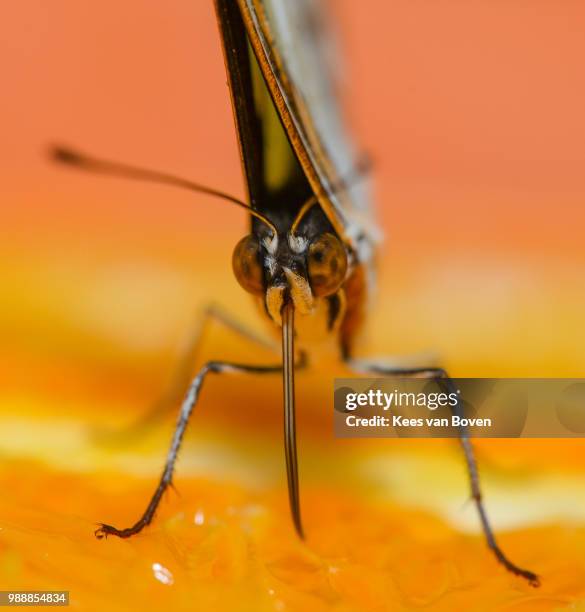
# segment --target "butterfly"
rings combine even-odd
[[[131,537],[150,524],[165,490],[171,485],[180,445],[207,375],[229,375],[234,372],[258,375],[281,374],[283,379],[284,443],[291,515],[298,535],[304,537],[299,488],[295,415],[295,370],[306,366],[309,346],[325,337],[334,337],[341,359],[357,372],[386,376],[423,377],[436,380],[454,390],[446,371],[437,367],[397,368],[354,358],[354,345],[366,317],[375,278],[375,253],[380,237],[364,176],[364,164],[355,153],[340,110],[334,77],[337,53],[327,29],[328,16],[316,0],[214,0],[247,191],[247,201],[176,176],[92,157],[61,146],[53,150],[56,160],[86,170],[168,184],[213,196],[245,209],[249,217],[249,233],[236,244],[232,259],[234,275],[243,289],[254,297],[262,316],[267,318],[281,338],[282,362],[264,366],[218,361],[208,361],[188,384],[160,481],[144,513],[133,526],[121,529],[102,523],[95,536]],[[489,548],[508,570],[538,586],[538,576],[510,561],[497,543],[482,501],[476,464],[470,440],[462,429],[461,441],[470,479],[471,492]],[[262,341],[224,313],[212,307],[206,311],[206,320],[215,319],[254,341]],[[453,413],[460,413],[462,406],[456,405]]]

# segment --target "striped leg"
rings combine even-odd
[[[534,573],[519,567],[509,560],[497,543],[494,533],[489,521],[482,497],[476,460],[474,454],[472,445],[467,432],[467,428],[462,426],[460,430],[461,434],[459,439],[464,453],[470,484],[471,494],[477,510],[488,547],[492,550],[498,561],[510,572],[527,580],[532,586],[536,587],[540,585],[539,577]],[[444,369],[435,367],[417,368],[404,368],[379,365],[371,361],[355,360],[347,357],[346,364],[357,372],[386,376],[405,377],[423,377],[438,381],[445,386],[448,393],[456,393],[456,387]],[[459,401],[452,409],[453,413],[458,416],[463,416]]]
[[[281,352],[279,344],[260,335],[241,324],[219,306],[215,304],[211,304],[205,307],[198,320],[196,327],[190,335],[172,379],[168,387],[144,415],[140,416],[136,421],[118,430],[99,430],[96,436],[99,442],[110,444],[124,443],[145,433],[167,415],[180,401],[191,380],[193,373],[193,367],[205,336],[210,327],[210,323],[216,322],[243,338],[258,346],[266,347],[277,355]]]
[[[109,535],[127,538],[140,532],[145,527],[151,523],[165,491],[171,485],[175,465],[178,454],[189,420],[198,400],[202,386],[208,374],[246,373],[257,374],[282,373],[282,364],[263,366],[257,366],[217,361],[209,361],[201,368],[190,385],[180,410],[176,426],[168,453],[164,468],[157,487],[144,513],[135,524],[128,528],[120,529],[103,523],[95,532],[96,537],[100,539]]]

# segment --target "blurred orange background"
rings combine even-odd
[[[239,318],[263,329],[230,271],[231,249],[247,229],[242,213],[205,198],[160,187],[80,174],[49,165],[43,153],[48,142],[62,141],[96,154],[173,172],[242,197],[244,191],[213,3],[181,0],[164,3],[136,0],[92,2],[23,0],[0,7],[1,140],[0,303],[0,452],[3,460],[0,477],[6,496],[0,507],[0,525],[15,532],[0,551],[0,569],[11,587],[56,586],[55,570],[34,557],[30,529],[45,543],[72,521],[70,539],[88,537],[76,559],[104,555],[150,545],[91,541],[92,522],[132,520],[142,508],[162,463],[173,418],[137,448],[105,450],[86,441],[85,428],[123,425],[142,413],[165,387],[198,311],[211,300],[235,309]],[[380,222],[388,237],[382,249],[379,293],[361,354],[424,355],[440,359],[455,376],[579,377],[585,369],[584,201],[585,197],[585,81],[583,74],[585,4],[547,0],[497,2],[336,0],[329,5],[344,55],[344,108],[360,148],[375,159],[374,188]],[[309,504],[327,507],[327,487],[349,486],[347,496],[361,496],[400,508],[434,514],[455,528],[477,529],[473,508],[460,509],[468,491],[457,450],[442,441],[338,444],[330,436],[330,379],[337,371],[329,362],[320,373],[299,376],[299,428]],[[216,497],[216,479],[237,488],[249,482],[261,501],[264,486],[287,517],[280,443],[280,381],[210,383],[176,478],[179,489],[193,492],[168,506],[191,512],[203,477],[211,500],[232,507],[247,492]],[[585,467],[578,441],[482,441],[478,451],[485,468],[488,503],[499,529],[559,525],[565,535],[555,542],[583,539]],[[555,606],[581,596],[583,564],[559,567],[539,548],[522,557],[523,543],[514,550],[519,563],[547,564],[552,576],[578,575],[573,584],[555,583]],[[245,358],[251,347],[214,328],[200,357]],[[521,588],[489,560],[479,539],[468,555],[480,557],[512,593]],[[77,588],[112,600],[113,587],[102,566],[95,586]],[[334,468],[354,461],[353,481]],[[88,594],[83,609],[100,608]]]

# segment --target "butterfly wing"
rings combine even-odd
[[[344,127],[333,80],[336,54],[318,3],[314,0],[216,0],[225,53],[249,194],[253,205],[258,205],[263,197],[264,208],[283,207],[283,196],[298,206],[306,194],[316,193],[323,210],[339,236],[356,251],[364,239],[375,239],[372,211],[365,181],[355,179],[358,160]]]
[[[266,215],[279,225],[284,224],[294,216],[297,209],[313,193],[282,124],[247,34],[240,8],[234,0],[216,0],[216,6],[226,64],[233,109],[239,139],[241,159],[251,206]]]

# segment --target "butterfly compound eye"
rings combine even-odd
[[[238,282],[244,290],[253,294],[260,294],[264,293],[263,272],[259,257],[259,243],[256,237],[249,235],[239,241],[234,250],[232,258],[232,265],[235,276]]]
[[[344,281],[347,270],[347,257],[345,249],[339,240],[332,233],[326,233],[311,243],[308,253],[308,272],[312,290],[315,295],[319,297],[330,295],[336,292]]]

